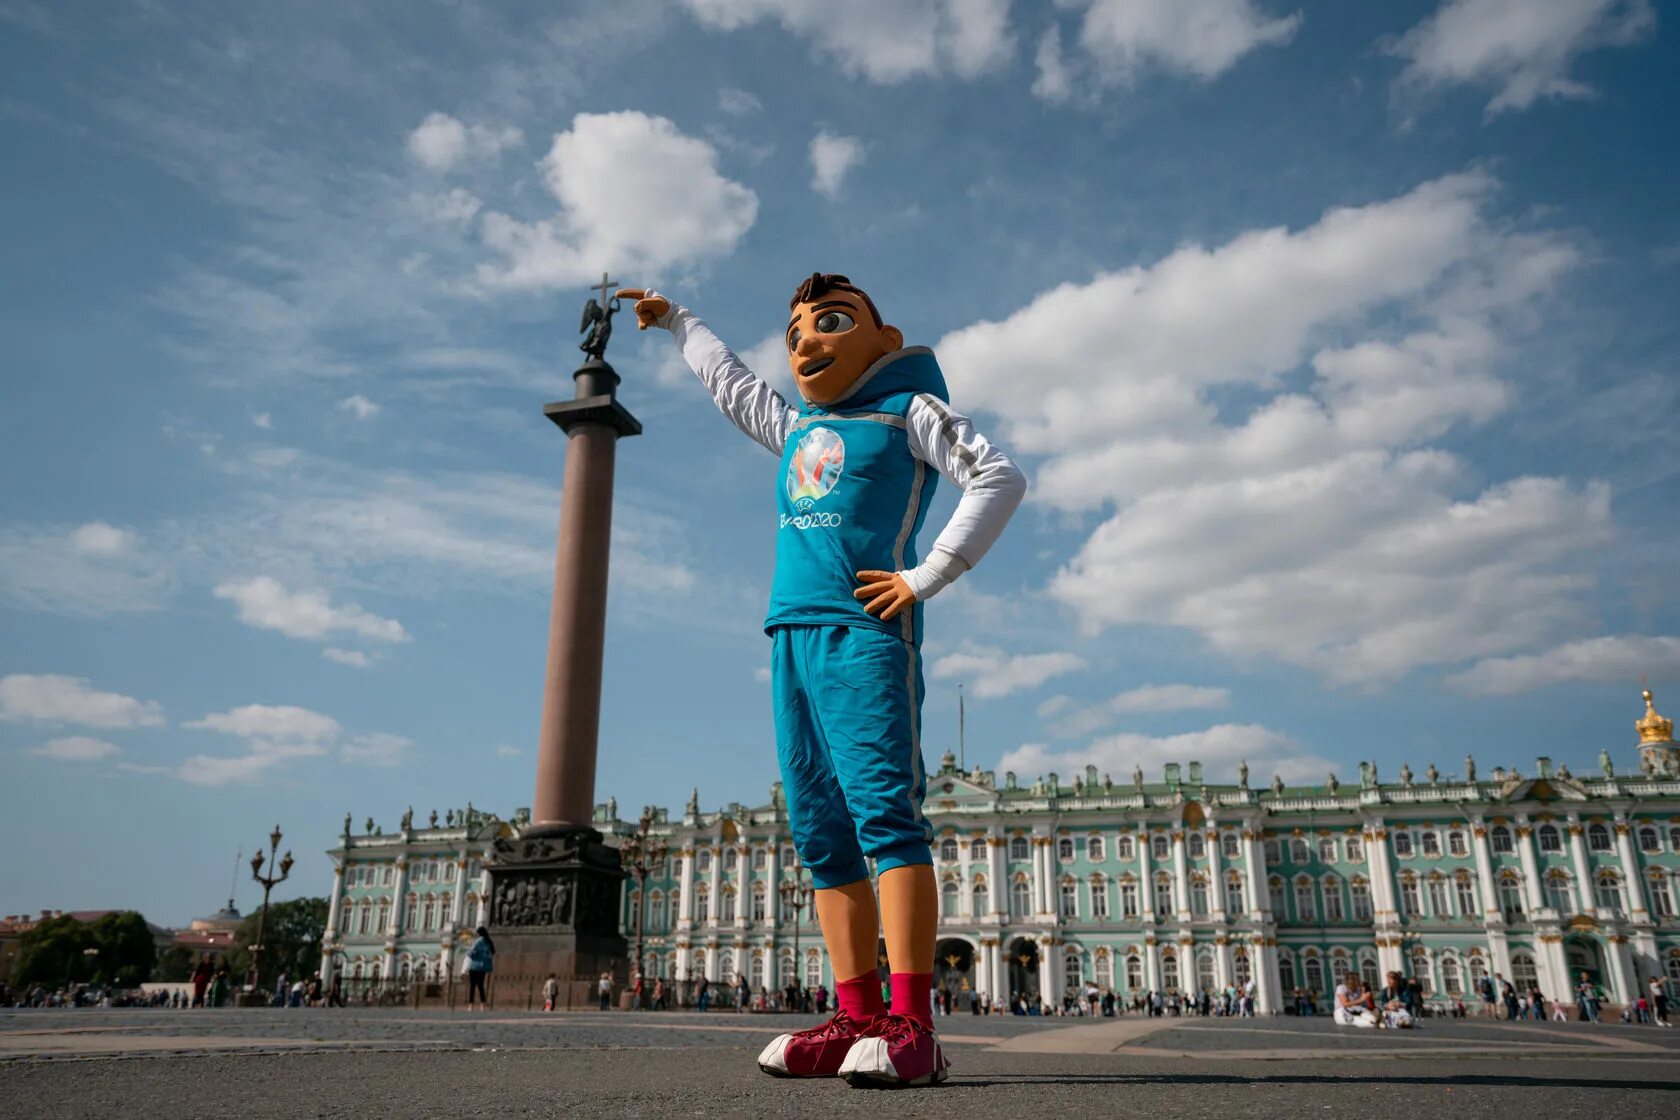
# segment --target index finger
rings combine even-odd
[[[645,295],[645,289],[635,288],[622,288],[615,292],[614,298],[622,299],[641,300]]]
[[[864,570],[856,572],[856,577],[861,580],[884,581],[890,581],[895,573],[885,571],[871,570]]]

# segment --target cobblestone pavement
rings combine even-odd
[[[761,1076],[752,1059],[768,1037],[814,1018],[731,1014],[493,1013],[261,1010],[205,1012],[91,1011],[0,1012],[0,1115],[7,1117],[277,1116],[425,1117],[468,1114],[535,1116],[963,1116],[1106,1116],[1139,1109],[1175,1117],[1240,1114],[1245,1120],[1350,1113],[1415,1117],[1680,1115],[1680,1031],[1610,1025],[1434,1022],[1417,1032],[1373,1032],[1334,1027],[1328,1020],[1046,1019],[952,1017],[938,1023],[954,1064],[953,1079],[938,1089],[892,1093],[853,1090],[839,1082],[785,1082]]]

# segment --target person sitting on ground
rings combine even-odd
[[[1379,997],[1384,1026],[1393,1029],[1415,1027],[1415,1019],[1407,1005],[1407,989],[1398,972],[1389,972],[1387,976],[1387,982]]]
[[[1359,976],[1350,973],[1335,990],[1335,1005],[1333,1015],[1336,1025],[1369,1028],[1378,1026],[1373,998],[1369,992],[1364,991]]]

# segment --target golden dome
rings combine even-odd
[[[1642,743],[1667,743],[1672,742],[1673,721],[1656,713],[1653,704],[1653,694],[1648,688],[1642,692],[1646,707],[1645,715],[1635,723]]]

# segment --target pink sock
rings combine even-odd
[[[895,972],[890,975],[893,1013],[914,1019],[930,1029],[933,1028],[931,1000],[932,973],[901,973]]]
[[[836,982],[835,989],[837,1009],[846,1013],[850,1018],[859,1023],[867,1023],[872,1019],[885,1013],[879,980],[874,971],[855,978]]]

